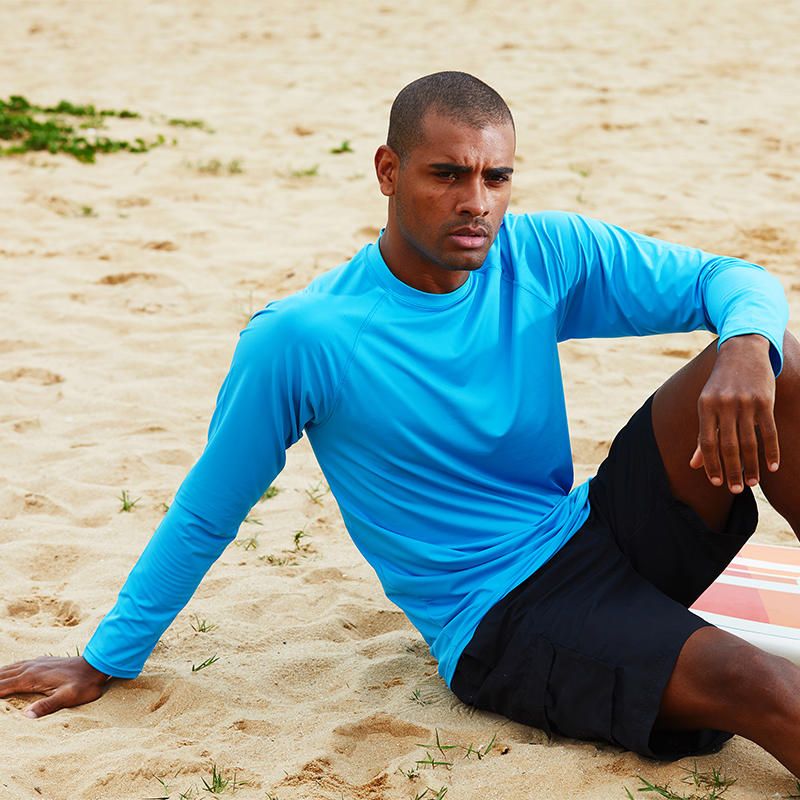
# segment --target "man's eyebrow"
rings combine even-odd
[[[472,172],[472,168],[467,166],[450,163],[433,163],[428,166],[433,170],[447,172],[451,172],[459,174],[464,174]],[[493,167],[486,170],[487,173],[495,175],[509,175],[513,173],[513,168],[509,167]]]

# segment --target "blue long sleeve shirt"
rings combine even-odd
[[[317,278],[303,291],[272,303],[254,316],[241,335],[229,372],[220,390],[205,450],[178,490],[175,500],[83,653],[96,669],[118,677],[135,678],[164,630],[190,598],[206,571],[232,539],[245,516],[284,466],[286,450],[306,432],[354,543],[374,569],[388,597],[404,611],[428,644],[448,685],[460,655],[487,610],[558,551],[588,517],[588,482],[575,487],[557,342],[571,338],[629,336],[704,329],[719,332],[720,343],[733,336],[758,332],[769,340],[774,373],[779,374],[788,309],[780,283],[759,266],[646,237],[577,214],[549,212],[531,215],[507,215],[482,267],[450,294],[420,292],[396,278],[382,259],[378,244],[367,245],[348,262]]]

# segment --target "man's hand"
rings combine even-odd
[[[762,336],[755,334],[733,337],[721,345],[714,368],[698,400],[699,424],[698,445],[689,463],[694,470],[703,466],[712,485],[722,486],[726,479],[729,490],[736,495],[743,491],[742,477],[748,486],[754,486],[760,481],[759,460],[759,435],[768,470],[775,472],[780,464],[778,436],[774,416],[775,380],[769,357],[769,341]]]
[[[0,667],[0,698],[16,694],[44,694],[48,696],[33,703],[24,710],[25,715],[34,718],[50,714],[61,709],[91,702],[101,697],[109,677],[95,669],[81,657],[40,657],[35,659]]]

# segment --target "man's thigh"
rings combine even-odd
[[[685,606],[691,605],[725,568],[755,530],[758,519],[756,503],[750,488],[735,496],[729,494],[731,504],[721,531],[712,530],[691,507],[674,496],[654,433],[651,396],[618,434],[590,486],[590,506],[606,523],[635,570],[667,595]]]

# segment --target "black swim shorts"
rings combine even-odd
[[[690,635],[708,623],[686,609],[712,583],[755,530],[758,518],[755,500],[748,486],[736,498],[724,533],[711,532],[692,509],[673,497],[652,429],[651,396],[618,434],[590,487],[590,518],[554,557],[488,611],[460,658],[450,687],[463,702],[560,735],[587,740],[603,740],[650,757],[669,759],[716,751],[732,734],[710,730],[678,732],[654,729],[661,698],[682,647]]]

